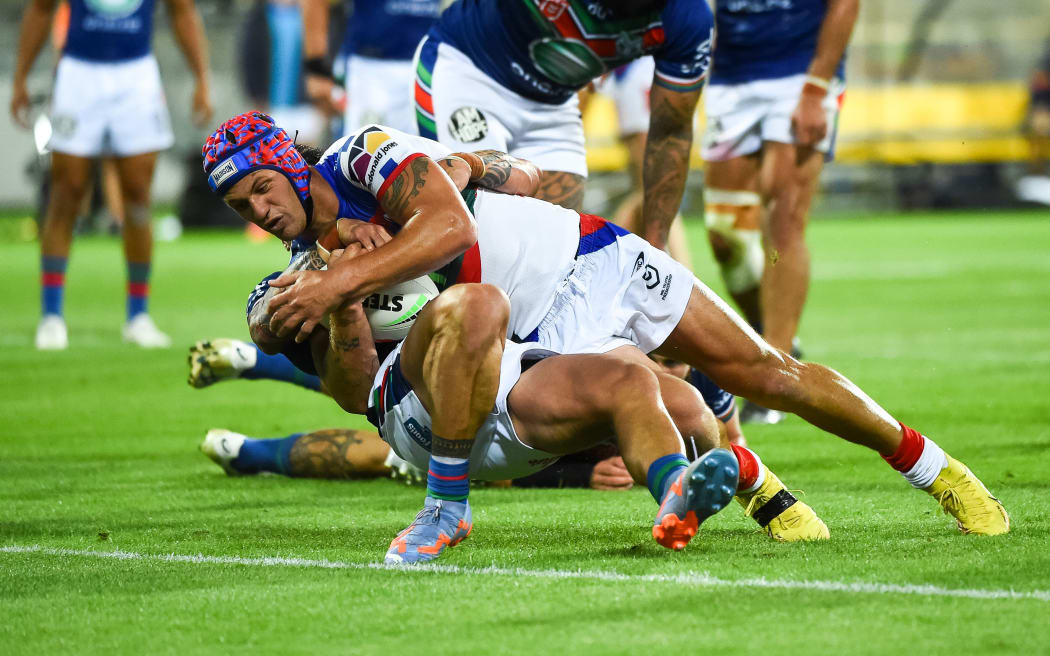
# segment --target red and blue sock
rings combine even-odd
[[[675,453],[657,458],[650,466],[647,473],[647,484],[650,492],[658,504],[662,503],[668,488],[679,474],[690,464],[683,454]]]
[[[469,492],[469,459],[432,455],[430,459],[427,478],[427,496],[444,500],[463,502],[467,500]]]
[[[298,433],[284,438],[266,439],[247,438],[242,445],[237,458],[230,463],[236,470],[242,473],[249,474],[268,472],[291,476],[290,465],[290,452],[295,443],[304,434]]]
[[[147,312],[151,263],[149,262],[139,263],[127,261],[127,317],[129,321],[139,314]]]
[[[68,257],[42,255],[41,261],[41,302],[43,314],[63,315],[65,273],[67,268]]]

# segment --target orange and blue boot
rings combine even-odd
[[[700,524],[726,506],[732,500],[737,488],[739,473],[739,465],[732,451],[716,447],[705,453],[683,470],[667,489],[655,519],[652,531],[654,539],[664,547],[675,550],[682,550],[696,534]]]
[[[427,562],[436,558],[448,547],[453,547],[469,536],[472,530],[472,516],[469,502],[443,500],[427,496],[423,508],[409,526],[398,534],[391,543],[385,557],[385,565],[413,565]]]

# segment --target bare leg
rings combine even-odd
[[[391,449],[375,432],[346,429],[325,429],[302,435],[293,445],[289,454],[290,475],[297,477],[337,479],[348,479],[369,478],[388,475],[389,470],[384,463]]]
[[[511,391],[508,402],[519,438],[528,445],[555,454],[576,453],[616,435],[624,462],[636,483],[645,484],[649,467],[659,457],[674,453],[683,453],[684,448],[678,431],[661,398],[661,382],[647,365],[605,355],[558,355],[537,363],[525,372]],[[717,429],[709,422],[702,429],[715,431],[715,435],[703,434],[696,436],[706,444],[717,444]]]
[[[149,263],[152,257],[151,198],[151,185],[157,155],[153,152],[139,155],[118,158],[114,161],[119,178],[124,212],[123,230],[125,255],[128,262],[139,263]]]
[[[536,193],[535,197],[566,208],[579,211],[582,206],[585,178],[579,175],[560,171],[544,171],[541,177],[539,187]]]
[[[794,413],[816,426],[852,442],[867,446],[886,456],[892,455],[900,444],[902,437],[900,424],[854,384],[840,374],[824,366],[796,360],[786,353],[767,344],[719,298],[700,282],[696,281],[685,315],[668,339],[657,351],[661,355],[697,366],[727,391],[746,397],[768,407]]]
[[[89,188],[92,163],[91,159],[55,152],[52,156],[51,174],[52,180],[49,201],[41,236],[41,248],[43,257],[56,257],[67,258],[70,251],[73,231],[79,208]]]
[[[498,390],[501,362],[509,313],[509,302],[502,290],[488,285],[457,285],[447,290],[427,305],[418,318],[402,350],[402,371],[431,416],[433,435],[452,441],[473,441],[475,434],[494,405]]]
[[[761,326],[762,317],[759,288],[762,275],[764,258],[758,251],[761,247],[758,242],[761,226],[761,199],[759,195],[759,158],[756,154],[719,161],[705,162],[705,216],[708,238],[715,259],[719,264],[724,282],[731,296],[744,316],[752,326]],[[748,252],[753,248],[755,253]]]
[[[760,177],[762,192],[768,210],[763,227],[766,259],[761,286],[761,302],[764,336],[771,345],[790,352],[792,340],[795,336],[808,291],[810,272],[810,256],[805,241],[805,231],[809,207],[823,163],[823,154],[810,148],[797,149],[794,145],[767,141],[763,147],[762,169]]]

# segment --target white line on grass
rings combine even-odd
[[[618,582],[651,582],[710,587],[805,590],[867,594],[893,594],[980,599],[996,599],[1031,600],[1050,602],[1050,591],[1040,590],[1022,592],[1013,590],[945,588],[933,585],[891,584],[856,582],[792,580],[759,578],[737,579],[723,579],[701,572],[686,572],[672,575],[662,574],[634,575],[603,571],[535,570],[492,566],[480,568],[433,564],[418,566],[409,569],[377,563],[358,563],[285,557],[248,557],[171,554],[146,554],[123,551],[101,551],[62,549],[33,545],[29,546],[11,545],[0,547],[0,553],[11,554],[37,553],[46,555],[201,564],[228,564],[250,566],[334,569],[390,570],[412,572],[418,571],[465,575],[523,577],[546,579],[576,579]]]

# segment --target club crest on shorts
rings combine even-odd
[[[655,267],[650,264],[647,264],[643,273],[642,278],[645,283],[647,289],[654,289],[660,282],[660,273]]]
[[[488,134],[488,125],[484,114],[478,109],[474,107],[461,107],[453,112],[449,120],[448,127],[453,138],[464,143],[472,143],[480,140]]]

